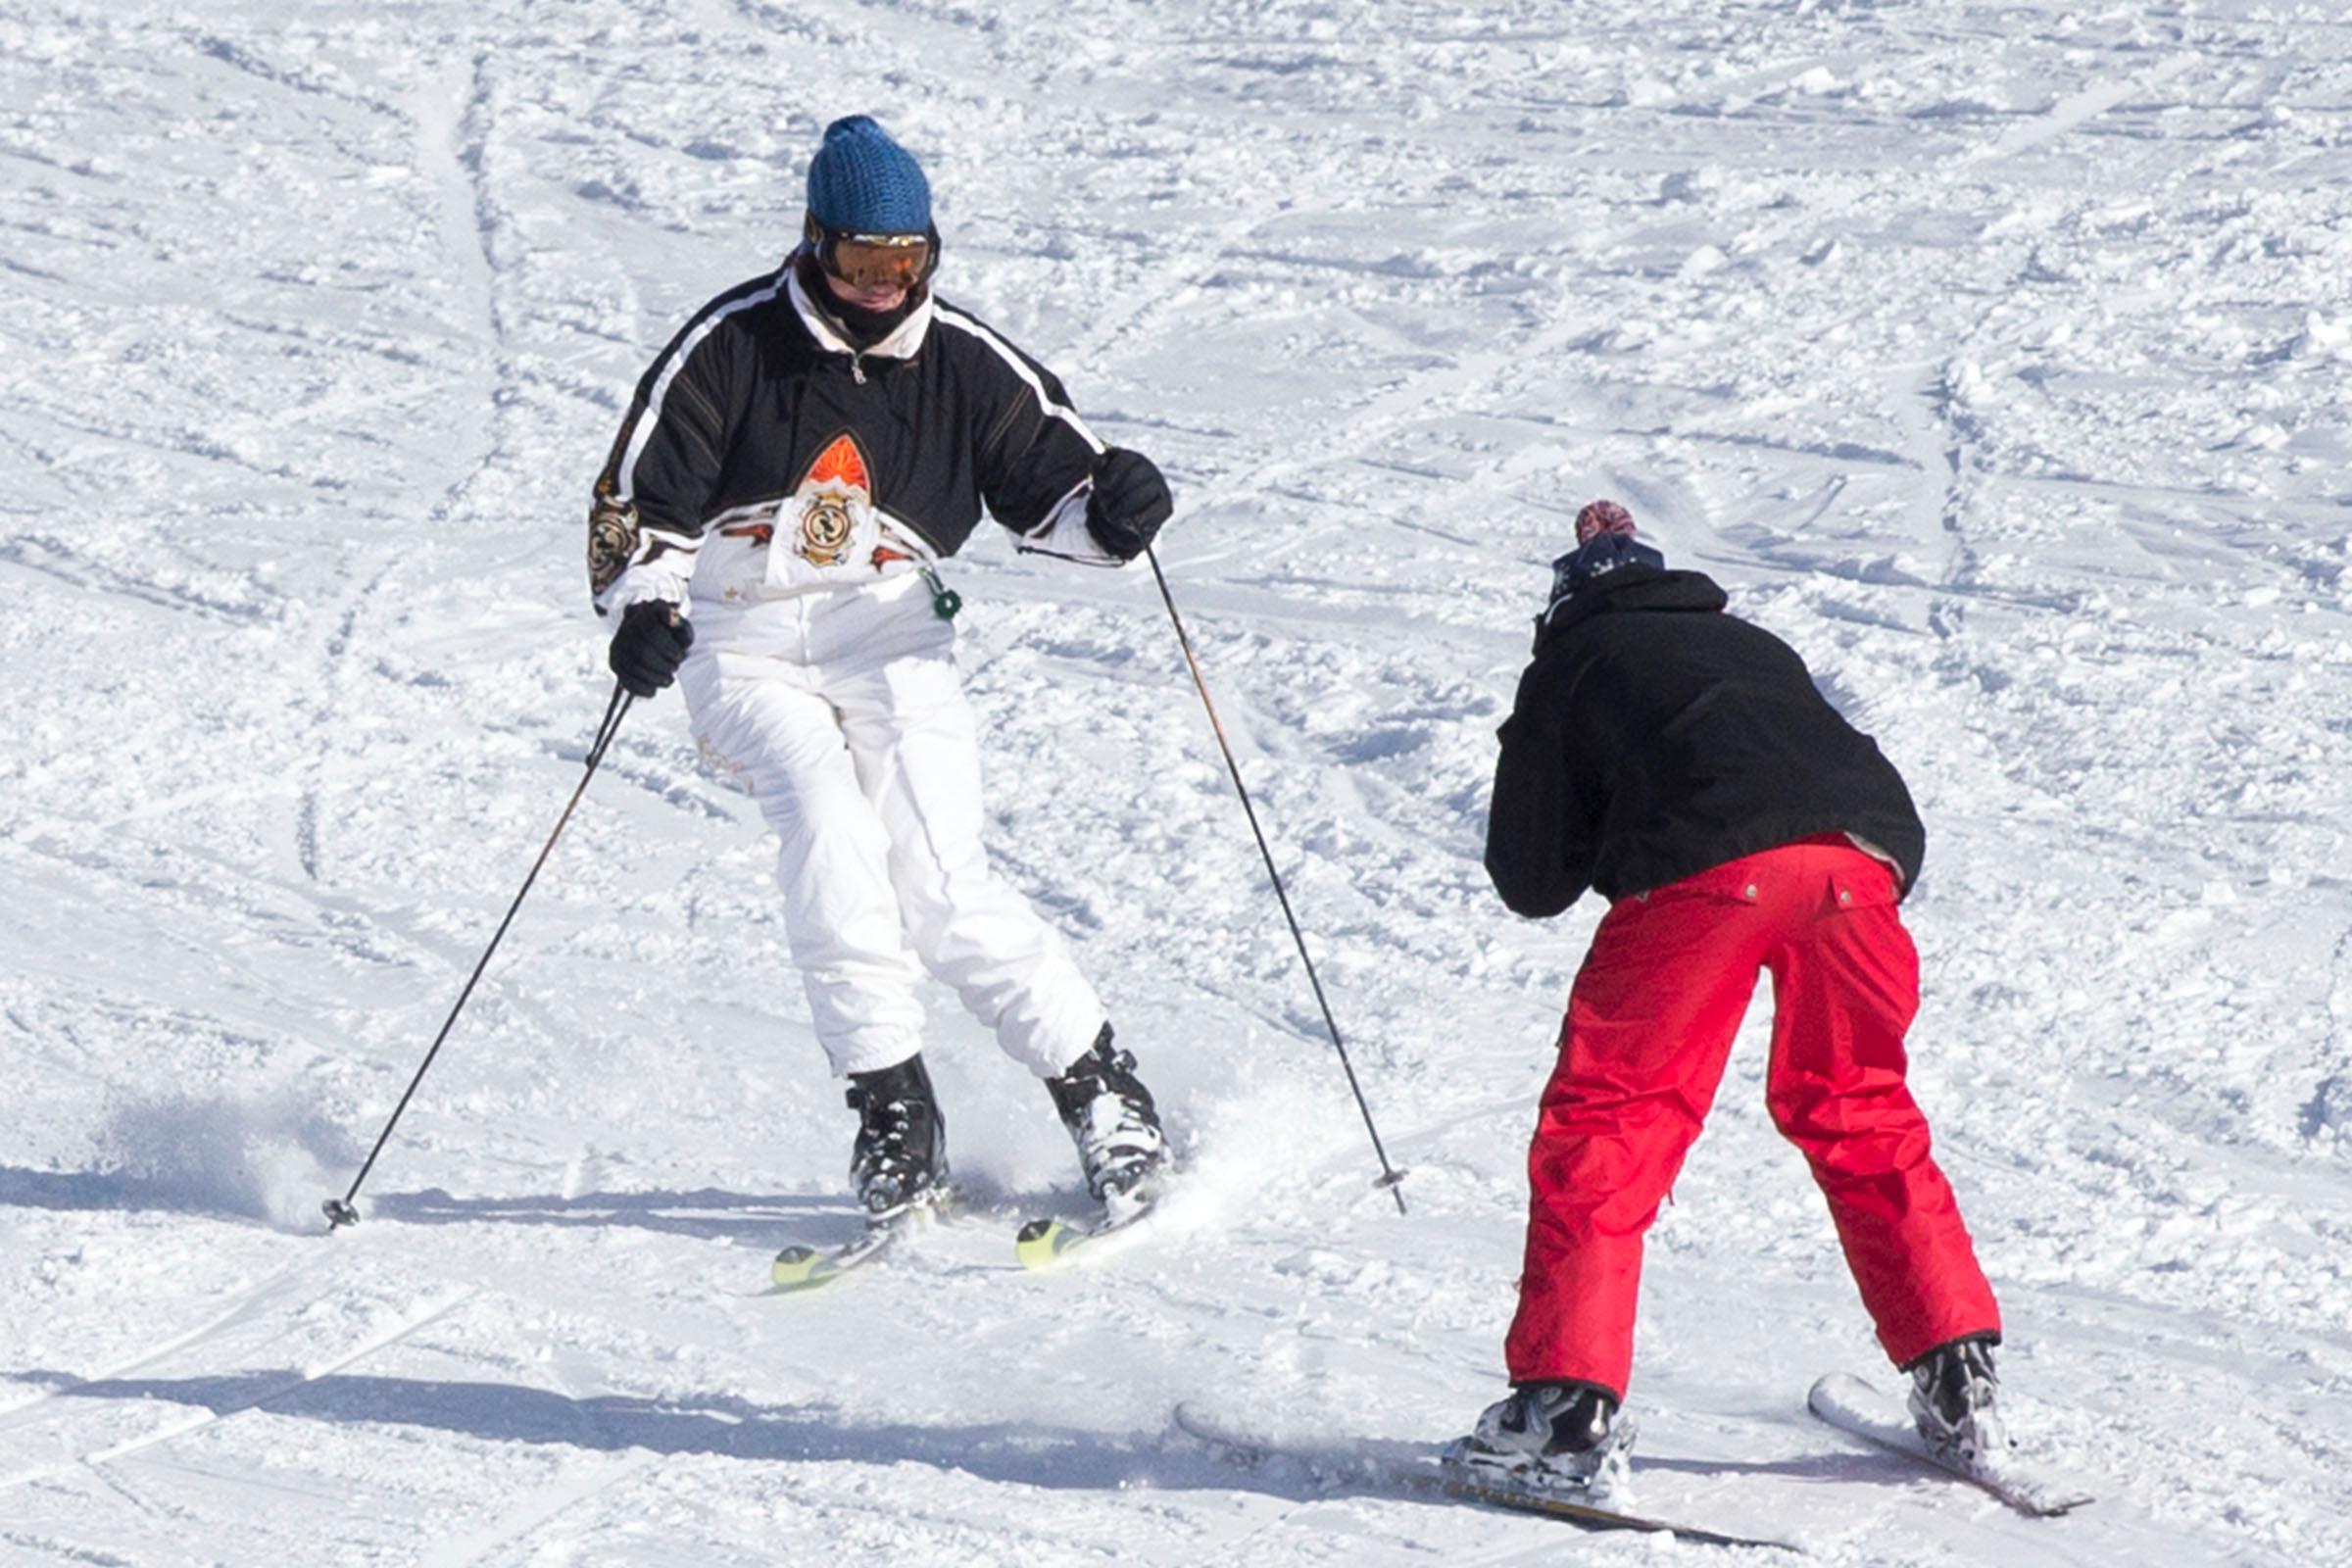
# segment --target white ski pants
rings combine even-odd
[[[802,973],[817,1034],[838,1076],[904,1062],[923,1045],[917,961],[954,990],[1007,1053],[1042,1077],[1061,1072],[1094,1043],[1105,1011],[1061,939],[986,861],[976,724],[952,659],[953,625],[938,616],[922,577],[908,572],[868,585],[806,593],[737,612],[696,612],[697,640],[680,675],[694,730],[703,747],[742,777],[779,840],[778,871],[791,955]]]

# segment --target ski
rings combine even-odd
[[[1015,1237],[1016,1255],[1024,1270],[1049,1271],[1066,1267],[1080,1260],[1102,1261],[1122,1250],[1145,1232],[1145,1222],[1156,1213],[1158,1200],[1156,1193],[1147,1190],[1146,1196],[1106,1207],[1103,1216],[1090,1227],[1052,1217],[1031,1218],[1020,1226]]]
[[[771,1263],[772,1294],[791,1294],[812,1290],[831,1282],[880,1256],[902,1234],[896,1225],[882,1224],[870,1227],[857,1239],[835,1248],[822,1250],[801,1245],[788,1246],[779,1251]]]
[[[798,1294],[818,1288],[887,1254],[902,1239],[948,1219],[949,1199],[944,1195],[929,1202],[921,1203],[882,1218],[869,1220],[862,1232],[853,1240],[825,1250],[797,1244],[781,1250],[770,1264],[771,1294]]]
[[[1015,1239],[1016,1256],[1024,1269],[1034,1272],[1050,1271],[1067,1267],[1081,1260],[1102,1261],[1122,1250],[1141,1233],[1141,1223],[1150,1213],[1149,1206],[1129,1217],[1107,1219],[1090,1228],[1053,1217],[1030,1219],[1018,1229]]]
[[[2042,1473],[2011,1453],[1970,1461],[1933,1446],[1922,1437],[1899,1402],[1858,1377],[1835,1372],[1819,1379],[1808,1394],[1807,1408],[1825,1423],[1889,1450],[1971,1482],[2025,1514],[2039,1517],[2058,1517],[2095,1500],[2089,1494]]]
[[[1589,1530],[1659,1534],[1697,1544],[1801,1552],[1802,1548],[1788,1542],[1731,1534],[1578,1501],[1566,1496],[1479,1476],[1424,1451],[1397,1455],[1398,1445],[1341,1445],[1305,1449],[1228,1427],[1189,1402],[1176,1405],[1172,1418],[1175,1428],[1247,1469],[1287,1458],[1327,1482],[1355,1482],[1379,1490],[1414,1495],[1438,1496],[1555,1519]]]

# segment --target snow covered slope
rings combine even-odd
[[[1801,1400],[1817,1371],[1879,1364],[1818,1200],[1761,1110],[1761,1008],[1653,1245],[1638,1380],[1645,1503],[1857,1564],[2352,1564],[2352,20],[2336,0],[2052,5],[2030,0],[1606,0],[1602,3],[526,0],[0,0],[0,619],[9,716],[0,745],[0,1563],[459,1565],[1692,1562],[1723,1554],[1232,1470],[1168,1430],[1178,1397],[1332,1439],[1443,1439],[1499,1390],[1534,1099],[1593,907],[1542,926],[1503,913],[1478,866],[1493,734],[1574,507],[1606,493],[1809,657],[1830,693],[1908,772],[1931,827],[1929,872],[1907,910],[1927,962],[1916,1078],[2011,1322],[2005,1369],[2021,1427],[2102,1494],[2082,1515],[2029,1523],[1811,1423]],[[941,287],[1058,368],[1106,436],[1157,455],[1181,495],[1163,554],[1413,1205],[1388,1204],[1150,580],[1018,561],[993,536],[954,566],[1004,867],[1075,941],[1170,1108],[1195,1173],[1165,1242],[1090,1272],[1020,1276],[999,1209],[1077,1208],[1073,1162],[1042,1094],[939,995],[932,1054],[976,1216],[901,1264],[791,1301],[758,1295],[774,1247],[846,1237],[849,1117],[809,1037],[750,804],[699,769],[675,695],[637,710],[344,1235],[317,1235],[557,815],[609,689],[582,570],[584,498],[634,376],[687,312],[786,246],[817,129],[846,111],[876,112],[929,164],[949,248]]]

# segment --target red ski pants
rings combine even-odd
[[[1805,1153],[1883,1348],[1899,1364],[1957,1337],[1999,1328],[1998,1311],[1944,1176],[1931,1157],[1929,1125],[1905,1086],[1904,1034],[1918,1007],[1918,956],[1895,911],[1896,880],[1887,866],[1839,841],[1812,840],[1760,853],[1612,905],[1573,986],[1558,1065],[1544,1092],[1530,1158],[1531,1211],[1518,1309],[1505,1346],[1511,1380],[1577,1379],[1623,1394],[1628,1384],[1643,1242],[1710,1105],[1761,968],[1773,974],[1775,1005],[1766,1102],[1777,1128]]]

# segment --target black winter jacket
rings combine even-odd
[[[1525,916],[1555,916],[1592,887],[1611,900],[1662,886],[1746,855],[1832,831],[1857,835],[1898,861],[1905,891],[1915,883],[1924,858],[1925,832],[1900,776],[1870,738],[1851,727],[1818,692],[1801,658],[1778,637],[1727,613],[1725,592],[1702,573],[1630,565],[1596,579],[1560,606],[1542,630],[1501,737],[1485,863],[1506,906]]]

